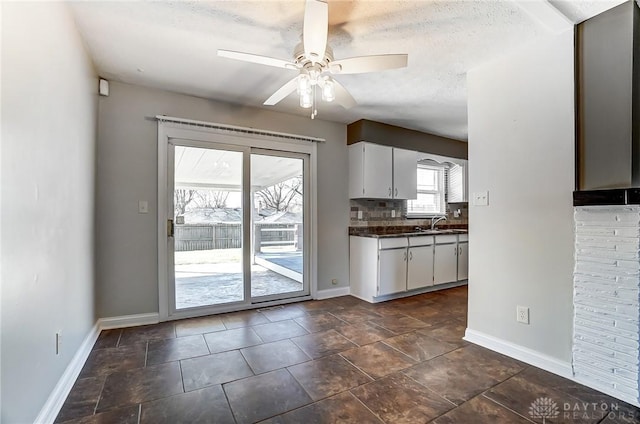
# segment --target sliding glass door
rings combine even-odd
[[[308,189],[309,155],[280,151],[253,149],[249,147],[179,140],[171,140],[167,157],[169,215],[167,249],[169,315],[185,316],[247,308],[256,303],[276,301],[309,294],[308,263]]]
[[[304,273],[305,265],[305,182],[304,173],[306,156],[280,152],[255,151],[251,155],[251,188],[254,211],[252,215],[252,241],[251,296],[254,300],[261,299],[278,299],[309,293],[305,288]]]

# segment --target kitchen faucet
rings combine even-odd
[[[437,223],[443,220],[447,220],[446,216],[441,216],[439,217],[435,217],[431,219],[431,230],[434,230]]]

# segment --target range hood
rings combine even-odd
[[[574,206],[591,205],[609,205],[640,204],[640,8],[637,1],[631,0],[577,25],[576,37],[577,115],[576,176],[576,191],[574,197]]]

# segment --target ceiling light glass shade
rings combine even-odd
[[[322,87],[322,100],[329,102],[335,100],[335,89],[334,84],[332,79],[328,78],[324,81],[324,83]]]
[[[298,78],[297,85],[297,92],[300,96],[307,91],[311,89],[311,81],[309,75],[305,73],[301,73]]]
[[[300,106],[304,108],[309,108],[312,106],[313,102],[312,96],[313,94],[311,87],[310,87],[304,91],[303,90],[300,94]]]

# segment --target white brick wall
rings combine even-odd
[[[640,362],[640,206],[587,206],[574,208],[575,229],[574,312],[573,365],[575,376],[591,385],[613,394],[617,393],[621,399],[640,400],[639,384]]]

